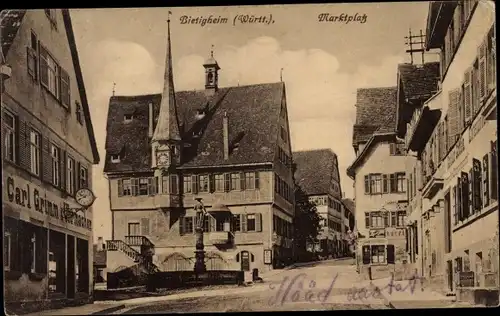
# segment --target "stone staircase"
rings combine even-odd
[[[140,270],[149,273],[159,272],[159,268],[152,262],[152,256],[154,252],[154,245],[147,237],[143,236],[126,236],[125,241],[121,240],[110,240],[106,241],[107,245],[106,244],[107,251],[119,251],[123,253],[128,257],[141,268]],[[135,247],[139,247],[140,251],[133,248]]]

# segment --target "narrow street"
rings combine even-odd
[[[314,310],[351,310],[374,309],[387,309],[383,298],[355,299],[349,299],[349,293],[352,292],[352,288],[358,281],[358,276],[355,271],[352,258],[342,260],[331,260],[316,262],[310,265],[287,270],[278,271],[264,278],[264,283],[239,290],[231,290],[232,293],[214,296],[207,296],[202,294],[196,297],[177,299],[168,299],[168,297],[163,301],[133,305],[117,313],[130,314],[141,314],[171,312],[216,312],[239,311],[269,311]]]

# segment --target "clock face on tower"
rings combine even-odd
[[[170,161],[170,157],[168,152],[158,152],[157,155],[157,163],[159,166],[163,166],[168,165]]]

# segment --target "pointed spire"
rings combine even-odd
[[[164,78],[164,85],[160,107],[158,122],[151,141],[181,140],[178,121],[173,78],[171,46],[170,29],[170,15],[172,14],[169,10],[167,23],[168,27],[168,31],[166,55],[166,60]]]

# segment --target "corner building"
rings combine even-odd
[[[396,278],[403,273],[405,263],[407,259],[405,250],[406,244],[405,230],[406,210],[406,184],[404,142],[396,136],[396,117],[397,87],[357,89],[356,122],[353,128],[353,146],[356,154],[356,158],[347,170],[348,176],[354,180],[355,206],[355,218],[358,235],[358,243],[356,248],[357,267],[360,274],[365,278],[375,279],[389,277],[391,273],[396,273]]]
[[[105,173],[109,183],[109,192],[112,217],[112,240],[107,241],[107,269],[112,272],[144,262],[151,252],[144,252],[145,248],[153,250],[152,268],[166,271],[193,270],[195,243],[195,198],[202,198],[209,214],[204,224],[204,238],[207,270],[228,269],[250,271],[256,267],[260,271],[271,270],[276,263],[292,257],[292,225],[294,214],[292,162],[285,86],[283,82],[231,87],[218,87],[218,72],[220,68],[212,53],[205,63],[205,90],[174,92],[170,31],[169,26],[167,43],[164,88],[161,94],[133,96],[113,96],[110,100],[107,127]]]
[[[99,161],[69,10],[45,10],[3,10],[0,15],[2,30],[2,55],[5,62],[2,67],[11,67],[11,78],[2,78],[2,197],[4,260],[4,297],[7,308],[38,309],[62,303],[88,302],[92,297],[92,207],[71,218],[64,216],[66,208],[80,208],[74,197],[79,188],[92,188],[92,165]]]
[[[424,104],[423,109],[414,113],[407,144],[423,149],[420,156],[421,202],[421,229],[417,232],[421,241],[419,245],[411,245],[410,251],[419,251],[422,255],[422,273],[437,290],[456,295],[457,299],[477,303],[497,305],[499,284],[498,237],[499,224],[498,211],[498,182],[496,72],[496,43],[494,5],[493,1],[461,1],[433,2],[429,6],[426,48],[439,50],[441,58],[440,90]],[[426,133],[422,127],[423,122],[427,122]]]

